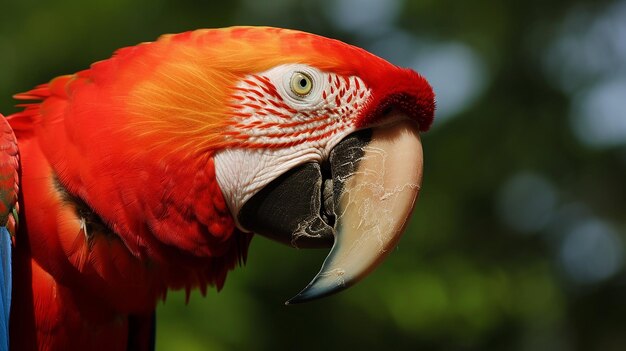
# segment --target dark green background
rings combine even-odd
[[[303,287],[319,268],[326,252],[293,250],[257,237],[253,240],[247,266],[231,273],[222,292],[209,291],[206,298],[194,291],[187,306],[182,292],[171,292],[159,307],[157,350],[307,350],[312,349],[503,350],[626,350],[626,276],[623,268],[626,227],[626,121],[626,92],[626,36],[626,2],[622,1],[425,1],[314,1],[244,1],[216,2],[147,0],[69,1],[2,0],[0,7],[0,111],[6,114],[16,111],[11,95],[60,75],[84,69],[91,63],[108,57],[117,48],[155,39],[161,34],[200,28],[236,25],[272,25],[306,30],[359,45],[398,64],[420,69],[434,84],[441,113],[432,130],[423,136],[426,166],[423,190],[408,231],[387,261],[362,283],[338,295],[305,305],[285,307],[282,303]]]

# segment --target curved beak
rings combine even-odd
[[[296,247],[332,247],[319,272],[301,292],[291,299],[286,304],[300,303],[332,294],[352,285],[375,269],[395,247],[406,226],[419,191],[422,177],[423,158],[417,123],[400,117],[396,123],[354,133],[343,140],[331,151],[328,168],[315,163],[305,164],[280,177],[252,197],[242,208],[238,217],[241,224],[246,229]]]

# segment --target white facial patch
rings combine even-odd
[[[345,77],[333,73],[323,72],[313,67],[300,64],[287,64],[275,67],[267,71],[245,77],[237,86],[231,102],[233,109],[230,128],[225,132],[236,146],[218,151],[215,156],[216,177],[235,220],[240,209],[247,200],[272,181],[290,169],[308,162],[320,162],[327,159],[332,148],[349,134],[356,130],[355,120],[371,96],[371,92],[357,76]],[[303,96],[292,90],[292,76],[300,72],[310,79],[310,91]]]

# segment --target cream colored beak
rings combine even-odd
[[[335,219],[334,231],[334,244],[320,271],[302,291],[285,304],[291,304],[303,302],[328,295],[344,289],[356,283],[376,268],[396,246],[410,217],[421,186],[423,163],[423,156],[418,127],[415,123],[405,118],[399,118],[399,122],[389,125],[373,128],[370,141],[341,142],[333,151],[330,158],[333,186]]]

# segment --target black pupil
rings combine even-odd
[[[300,86],[303,88],[305,88],[307,85],[307,80],[304,78],[302,78],[299,82]]]

